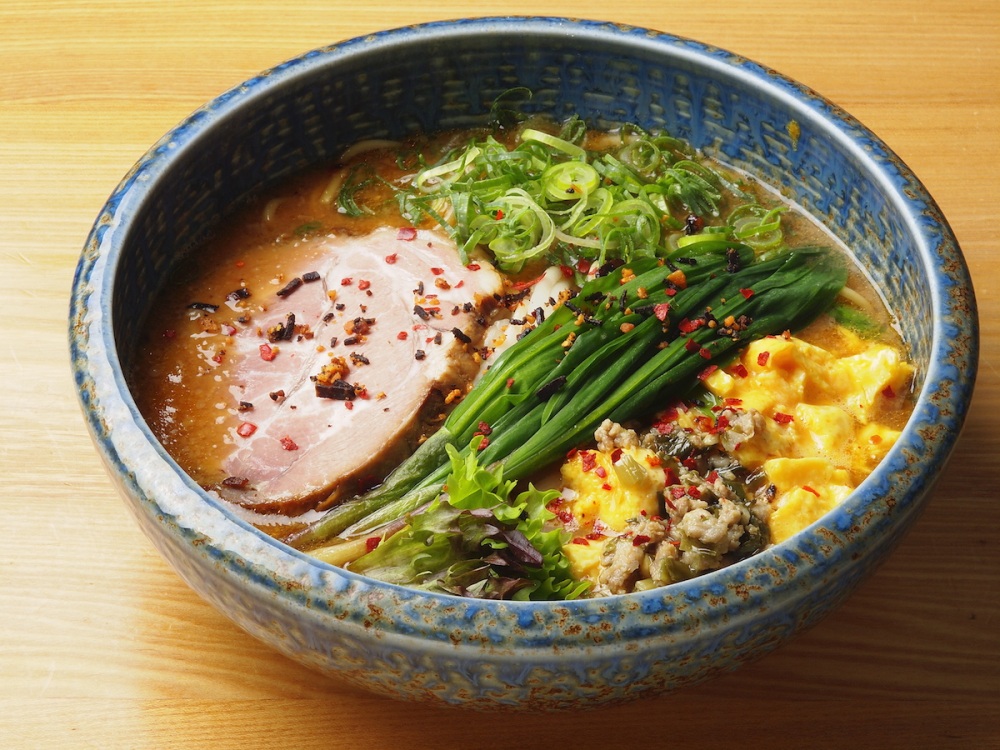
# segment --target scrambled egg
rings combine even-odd
[[[581,534],[563,548],[570,563],[572,573],[579,580],[596,580],[603,546],[601,538],[587,539],[586,534],[597,538],[606,531],[623,531],[629,519],[659,513],[659,497],[665,486],[665,476],[658,456],[652,451],[636,446],[617,450],[613,453],[596,450],[577,451],[566,460],[561,467],[563,495],[567,500],[566,510],[571,514],[573,527]]]
[[[769,520],[772,543],[782,542],[836,506],[866,477],[894,443],[900,433],[879,419],[904,405],[913,370],[896,348],[881,342],[864,340],[841,328],[836,353],[792,336],[770,337],[751,344],[735,365],[716,371],[705,380],[705,386],[734,411],[755,411],[753,435],[730,451],[748,470],[762,469],[776,489]],[[626,530],[628,519],[657,515],[668,479],[656,453],[636,445],[611,451],[583,450],[573,453],[561,467],[563,492],[560,518],[577,537],[563,548],[577,578],[596,580],[605,536]],[[681,411],[678,423],[684,428],[692,417]]]
[[[842,356],[794,337],[769,337],[750,344],[737,365],[713,373],[704,383],[713,393],[739,408],[756,410],[761,416],[754,437],[737,447],[733,454],[745,467],[762,467],[777,491],[770,520],[772,542],[783,541],[840,503],[872,470],[898,438],[899,431],[878,421],[880,415],[902,403],[914,370],[894,347],[877,341],[866,341],[844,330],[839,333],[846,352]]]

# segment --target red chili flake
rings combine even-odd
[[[466,265],[466,269],[470,271],[477,271],[481,268],[480,264],[476,263],[470,263]]]
[[[373,536],[366,539],[365,545],[367,552],[371,552],[379,546],[381,542],[381,538],[377,536]]]
[[[632,541],[633,546],[641,546],[650,542],[651,541],[651,537],[647,535],[640,535],[635,536]]]
[[[682,486],[675,486],[670,486],[670,494],[674,499],[678,499],[682,497],[686,494],[686,488]]]
[[[770,355],[770,351],[763,351],[758,354],[757,361],[758,366],[763,367],[767,365]]]
[[[896,394],[892,388],[891,385],[887,385],[881,392],[884,397],[890,399],[895,398]]]
[[[701,348],[699,343],[693,339],[688,339],[685,344],[685,349],[689,352],[693,352],[697,351]]]
[[[699,499],[703,496],[701,490],[696,487],[687,487],[687,495],[695,499]]]
[[[238,435],[245,438],[251,436],[256,432],[257,428],[255,424],[248,422],[241,422],[236,431]]]
[[[653,311],[656,318],[662,322],[668,318],[670,309],[670,305],[667,303],[659,303],[653,305]]]
[[[478,424],[478,434],[485,436],[489,436],[492,432],[492,427],[488,423],[484,421],[480,421]]]
[[[221,350],[214,355],[213,354],[212,360],[217,363],[222,364],[224,357],[224,350]]]
[[[439,267],[431,267],[430,270],[431,271],[433,275],[438,276],[442,275],[444,273],[444,269]]]
[[[592,540],[596,541],[604,539],[606,535],[604,533],[595,530],[587,534],[586,537],[588,540]]]
[[[707,360],[712,358],[712,352],[708,349],[703,347],[699,349],[699,356]]]
[[[483,436],[480,441],[478,448],[479,451],[485,450],[488,446],[490,442],[487,437]]]
[[[408,337],[408,333],[405,331],[400,331],[397,335],[397,339],[400,340],[406,340]]]
[[[413,227],[400,227],[397,232],[397,240],[410,241],[416,239],[417,235],[417,230]]]
[[[612,463],[617,463],[621,458],[623,451],[619,448],[615,448],[612,453],[611,456]]]
[[[385,257],[385,262],[388,264],[395,264],[398,259],[398,255],[394,253]]]
[[[602,466],[597,466],[594,472],[598,477],[603,479],[607,477],[607,473],[606,469]]]
[[[602,484],[602,489],[605,491],[610,491],[613,489],[611,484],[607,483],[603,483],[605,484]]]
[[[712,364],[707,367],[699,373],[698,372],[697,378],[702,381],[706,380],[709,377],[718,369],[718,365]]]
[[[556,512],[556,516],[560,522],[566,525],[572,523],[574,519],[572,513],[569,511],[564,509]]]
[[[747,288],[742,288],[739,290],[743,298],[748,299],[754,295],[754,290]]]
[[[580,455],[582,464],[582,471],[587,472],[592,471],[596,466],[596,455],[590,451],[581,451]]]
[[[820,497],[820,493],[810,486],[806,485],[805,484],[802,488],[802,489],[813,494],[818,497]]]
[[[566,456],[567,460],[570,460],[576,456],[579,451],[580,450],[576,448],[572,448],[567,452]]]
[[[284,450],[289,451],[293,451],[298,450],[299,447],[290,437],[286,436],[281,438],[279,442]]]
[[[259,346],[260,358],[265,361],[273,361],[277,355],[277,351],[268,344],[264,343]]]
[[[723,400],[726,407],[741,407],[743,402],[741,398],[728,397]]]
[[[745,378],[749,376],[749,373],[746,367],[741,363],[732,368],[732,373],[740,378]]]
[[[237,329],[230,324],[223,324],[221,327],[223,333],[227,336],[232,336],[237,333]]]
[[[462,279],[453,285],[453,288],[457,289],[463,287],[464,285],[464,279]]]
[[[646,458],[647,464],[651,467],[659,467],[662,463],[661,459],[656,455],[648,455]]]
[[[508,388],[509,389],[513,387],[515,382],[514,378],[508,378],[506,382],[506,388]]]
[[[496,221],[502,220],[504,217],[504,213],[502,209],[497,209],[495,212],[494,217]]]
[[[698,469],[698,464],[697,459],[693,456],[683,459],[681,462],[683,466],[690,470],[695,471]]]
[[[586,538],[582,537],[577,537],[572,539],[572,543],[587,546],[589,546],[589,542]]]
[[[667,423],[668,427],[672,425],[668,424],[674,422],[678,419],[680,412],[679,406],[671,406],[662,412],[660,419],[661,420],[659,424]]]
[[[531,288],[544,278],[544,275],[540,275],[532,279],[519,281],[510,284],[510,291],[515,292],[519,292]]]
[[[673,297],[677,294],[677,290],[673,288],[669,288],[664,289],[664,294],[669,297]]]
[[[354,402],[352,401],[346,401],[344,402],[346,410],[353,410],[354,406]]]
[[[699,328],[704,324],[704,320],[698,319],[693,321],[687,318],[683,318],[678,324],[678,330],[683,333],[689,333],[693,332]]]
[[[352,285],[353,281],[354,280],[350,277],[343,277],[340,282],[341,286],[348,286]]]
[[[716,470],[712,470],[705,478],[708,483],[713,483],[719,478],[719,474]]]
[[[371,286],[371,281],[362,279],[358,283],[358,289],[363,291],[368,290]]]
[[[573,278],[574,274],[573,268],[567,265],[561,265],[560,268],[564,277],[568,278]]]
[[[778,422],[780,424],[786,424],[790,423],[794,421],[794,416],[784,413],[776,412],[773,417],[774,421]]]

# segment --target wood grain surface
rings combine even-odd
[[[0,444],[0,748],[123,747],[529,748],[558,746],[609,747],[1000,747],[1000,435],[990,419],[1000,412],[1000,200],[1000,3],[919,0],[810,2],[506,2],[301,2],[100,0],[0,0]],[[105,198],[148,146],[197,106],[259,71],[312,48],[387,27],[445,18],[503,14],[569,15],[653,27],[729,49],[781,71],[824,94],[873,129],[912,167],[938,201],[960,240],[975,279],[982,322],[981,374],[967,426],[923,516],[889,561],[838,611],[786,647],[730,675],[690,690],[623,706],[562,715],[484,715],[384,700],[313,673],[265,649],[194,595],[154,552],[114,493],[86,434],[68,365],[66,334],[69,291],[80,247]]]

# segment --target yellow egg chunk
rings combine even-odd
[[[577,537],[572,541],[562,546],[562,550],[569,563],[571,574],[578,580],[596,581],[598,579],[603,545],[603,540],[588,540],[582,537]]]
[[[824,459],[814,458],[778,458],[767,461],[764,465],[764,471],[778,490],[769,522],[773,543],[779,543],[809,525],[834,508],[848,496],[854,488],[849,472]]]
[[[586,535],[595,530],[619,532],[626,528],[628,520],[645,514],[654,516],[658,510],[658,495],[665,487],[665,477],[654,452],[638,447],[630,447],[614,451],[617,462],[613,461],[613,455],[599,450],[579,451],[565,461],[561,468],[562,484],[567,501],[561,508],[571,513],[578,528],[572,540],[562,548],[569,562],[572,573],[578,580],[598,580],[603,543],[601,538],[587,540]]]
[[[854,384],[850,391],[843,394],[846,406],[862,424],[868,424],[880,398],[895,398],[906,391],[913,370],[912,366],[902,360],[898,351],[886,345],[873,345],[869,350],[857,355],[840,359],[840,367],[850,376]]]
[[[616,531],[624,530],[628,519],[638,517],[643,513],[656,514],[658,507],[658,494],[664,487],[663,471],[657,468],[658,460],[653,452],[642,448],[633,447],[622,449],[617,465],[610,454],[597,450],[579,451],[561,466],[562,486],[568,489],[570,499],[566,507],[572,514],[581,527],[590,530],[598,519],[602,525]]]
[[[866,475],[872,471],[895,443],[901,433],[897,430],[875,423],[868,423],[858,433],[853,465],[863,471]]]
[[[850,415],[840,407],[801,403],[796,405],[788,431],[794,435],[795,449],[788,455],[799,456],[820,456],[839,457],[838,463],[845,466],[850,459],[850,448],[855,436],[855,425]]]

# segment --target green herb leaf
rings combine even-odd
[[[351,564],[349,569],[389,582],[460,595],[474,595],[489,598],[542,599],[566,599],[581,596],[589,586],[574,580],[562,552],[562,532],[544,529],[552,514],[545,506],[559,495],[554,491],[543,492],[531,487],[511,499],[516,482],[504,480],[501,467],[484,468],[477,459],[478,438],[465,456],[452,446],[448,446],[450,470],[445,482],[445,490],[428,505],[409,516],[407,525]]]

